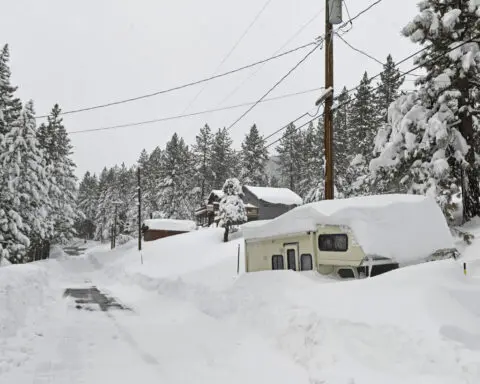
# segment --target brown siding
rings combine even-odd
[[[144,232],[144,241],[152,241],[171,236],[181,234],[187,232],[179,231],[158,230],[150,230],[150,229]]]

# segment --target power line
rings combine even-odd
[[[320,45],[320,44],[317,43],[313,49],[309,51],[306,55],[277,82],[256,102],[249,108],[238,118],[226,129],[229,130],[233,127],[261,102],[265,97],[269,94],[280,84],[295,70],[312,54],[313,54]]]
[[[145,99],[159,95],[164,94],[197,85],[236,73],[259,65],[282,57],[298,51],[313,45],[317,46],[317,42],[311,42],[270,57],[220,74],[178,86],[135,97],[88,107],[65,111],[60,114],[62,115],[66,115],[99,109]],[[47,115],[37,116],[37,119],[49,117]]]
[[[155,123],[186,118],[210,113],[234,109],[255,104],[257,102],[255,101],[224,107],[194,112],[187,114],[182,114],[154,119],[130,123],[116,125],[96,128],[86,129],[67,132],[71,134],[93,132],[111,130],[147,125]],[[315,88],[283,95],[262,100],[262,103],[265,102],[275,101],[287,98],[305,94],[319,91],[324,88]],[[300,117],[303,117],[309,113],[306,113]]]
[[[346,40],[340,34],[336,33],[337,37],[341,39],[345,44],[353,50],[369,58],[379,64],[383,66],[385,65],[385,63],[379,60],[365,51],[355,47]],[[422,75],[414,74],[408,74],[411,76],[420,76]],[[400,71],[399,71],[402,75],[404,73]]]
[[[253,26],[257,21],[268,6],[272,0],[267,0],[244,32],[227,54],[222,60],[213,73],[215,74],[219,71],[222,66],[228,59],[238,46]],[[199,91],[187,106],[182,113],[185,113],[193,104],[203,92],[207,86],[206,83]]]
[[[314,21],[318,18],[319,15],[323,12],[325,8],[324,7],[313,16],[296,31],[294,35],[293,35],[278,49],[272,54],[275,55],[283,49],[299,35],[306,28]],[[246,78],[232,91],[223,98],[217,105],[217,107],[221,105],[229,99],[242,87],[253,77],[265,66],[261,65],[257,70],[253,72]]]
[[[425,61],[412,68],[403,74],[408,74],[422,67],[427,63],[433,64],[440,60],[447,54],[459,48],[468,43],[472,42],[476,39],[480,37],[480,33],[470,39],[459,44],[440,54],[435,58]],[[287,137],[292,134],[299,130],[316,119],[321,117],[325,114],[323,113],[311,119],[306,123],[300,126],[295,128],[290,134],[282,136],[282,137],[266,145],[266,149],[267,148],[280,141],[282,138]],[[430,45],[420,50],[404,59],[396,65],[404,62],[415,55],[426,50],[432,46]],[[354,97],[335,107],[337,109],[349,104],[358,98]],[[287,128],[293,121],[283,127],[275,132],[275,134]],[[378,77],[383,71],[371,78],[370,77],[370,81],[374,78]],[[379,86],[371,90],[373,92],[379,88]],[[403,75],[398,75],[397,79],[401,77]],[[338,95],[335,99],[338,99]],[[298,117],[295,121],[299,119]],[[273,134],[269,136],[270,138]],[[358,88],[358,86],[355,88],[354,89]]]
[[[309,52],[302,60],[283,77],[258,100],[261,101],[265,97],[272,91],[287,77],[303,62],[315,51],[317,47],[313,47],[315,48]],[[352,18],[346,21],[343,25],[345,25],[351,22],[367,12],[383,0],[378,0],[373,3],[368,6],[368,7],[361,11]],[[254,108],[259,103],[257,103],[252,106],[226,129],[229,130],[236,124]],[[322,36],[317,39],[319,45],[323,42],[326,36]],[[342,26],[338,27],[341,28]],[[333,40],[333,33],[332,38]]]

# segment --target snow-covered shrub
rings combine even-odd
[[[235,178],[227,179],[223,187],[224,196],[222,198],[219,205],[219,218],[220,216],[219,226],[224,227],[225,229],[224,241],[228,241],[228,236],[230,229],[232,226],[241,224],[246,222],[247,220],[246,210],[242,199],[243,193],[239,180]]]

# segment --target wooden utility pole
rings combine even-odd
[[[331,92],[329,96],[325,99],[324,108],[324,132],[325,166],[325,183],[324,198],[328,200],[334,199],[334,171],[333,162],[334,158],[333,153],[333,115],[332,111],[333,101],[333,92]],[[330,21],[330,11],[329,4],[330,0],[325,0],[325,67],[325,89],[333,88],[333,40],[332,25]]]
[[[141,184],[140,165],[137,170],[137,182],[138,202],[138,250],[141,251],[142,249],[142,245],[141,241],[142,235],[141,211]]]

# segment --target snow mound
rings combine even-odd
[[[356,240],[366,254],[379,255],[390,258],[401,264],[406,264],[424,259],[439,249],[454,248],[454,242],[444,217],[438,205],[430,198],[423,196],[413,195],[390,194],[385,195],[358,197],[346,199],[327,200],[308,204],[296,208],[263,225],[243,229],[244,239],[258,239],[303,232],[315,231],[318,225],[346,225],[352,230]]]
[[[194,221],[186,220],[162,219],[148,219],[143,222],[149,229],[154,230],[164,230],[171,231],[188,232],[196,230],[197,226]]]
[[[303,202],[302,198],[288,188],[257,187],[251,186],[245,186],[243,187],[249,191],[259,199],[273,204],[297,205],[301,205]]]

